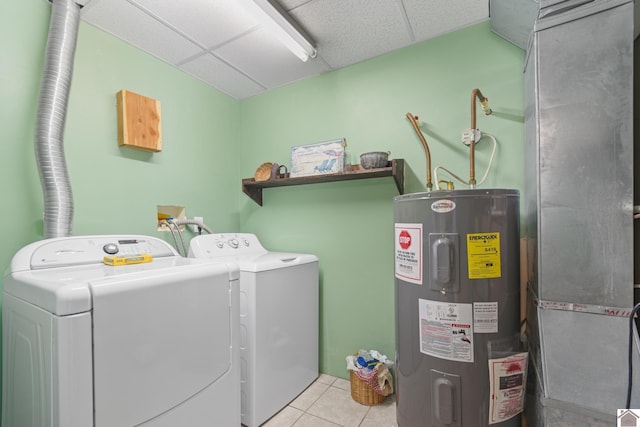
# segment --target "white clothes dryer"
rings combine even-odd
[[[42,240],[26,246],[14,256],[3,288],[3,384],[2,427],[171,427],[238,426],[240,422],[239,359],[238,344],[238,268],[231,265],[181,257],[169,244],[155,237],[120,235],[116,236],[83,236]],[[121,256],[133,263],[140,254],[151,255],[151,262],[115,266],[102,263],[105,256]]]
[[[242,423],[249,427],[259,426],[283,408],[309,386],[318,376],[319,280],[318,257],[308,254],[270,252],[265,249],[254,234],[242,233],[199,235],[191,240],[189,256],[237,263],[240,269],[240,337]]]

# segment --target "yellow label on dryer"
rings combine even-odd
[[[500,232],[491,232],[489,233],[481,233],[467,234],[468,279],[480,279],[497,278],[501,277],[500,250]]]
[[[117,266],[135,264],[151,262],[153,259],[152,255],[146,254],[138,254],[140,255],[120,256],[104,256],[103,261],[104,264],[113,266]]]

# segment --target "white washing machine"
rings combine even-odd
[[[259,426],[283,408],[312,383],[318,376],[319,279],[318,259],[315,255],[271,252],[265,249],[254,234],[239,234],[214,234],[198,236],[191,240],[189,256],[238,263],[240,270],[240,337],[242,423],[249,427]]]
[[[238,340],[238,269],[228,264],[180,257],[170,245],[156,237],[128,236],[91,236],[48,239],[29,244],[14,256],[3,288],[3,388],[2,427],[171,427],[238,426],[240,422],[239,359]],[[152,262],[114,266],[103,264],[103,257],[114,254],[135,262],[135,255],[150,254]]]

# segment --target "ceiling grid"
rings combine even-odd
[[[276,0],[314,40],[318,48],[318,57],[303,63],[234,0],[83,0],[82,20],[154,56],[236,99],[244,99],[298,81],[351,65],[489,19],[489,0]]]

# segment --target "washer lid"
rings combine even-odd
[[[256,272],[272,270],[291,267],[298,265],[309,264],[309,263],[318,262],[318,258],[314,255],[308,254],[292,253],[269,252],[260,254],[247,254],[240,256],[225,258],[210,258],[219,261],[222,259],[227,259],[238,264],[240,271],[251,272]]]
[[[197,236],[192,239],[190,243],[189,256],[195,258],[204,258],[219,261],[225,261],[238,264],[241,271],[254,272],[271,270],[316,262],[318,262],[318,258],[314,255],[308,254],[276,252],[269,252],[260,243],[256,235],[249,233],[223,233]]]

